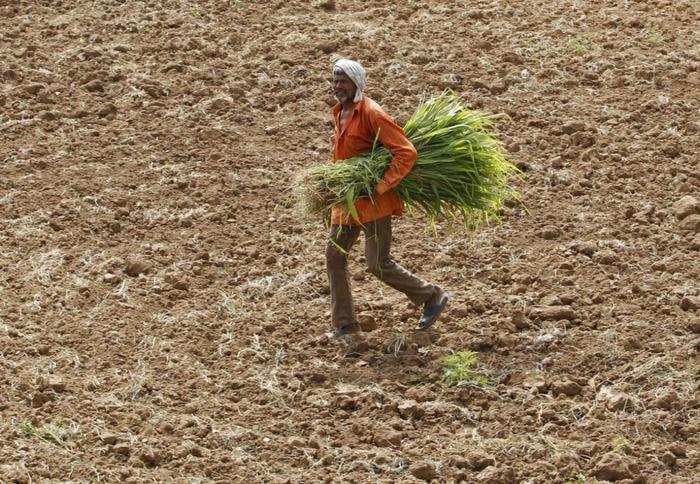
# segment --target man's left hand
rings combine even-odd
[[[382,195],[387,192],[390,189],[384,180],[380,180],[378,184],[376,185],[374,193],[377,195]]]

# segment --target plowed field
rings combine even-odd
[[[697,371],[699,341],[698,60],[697,1],[246,1],[0,0],[0,479],[4,482],[417,482],[552,483],[605,481],[665,483],[695,482],[700,464]],[[324,336],[330,326],[323,223],[299,216],[291,188],[294,175],[305,166],[330,160],[331,61],[341,56],[357,59],[369,70],[367,94],[403,123],[423,98],[450,87],[475,108],[504,115],[498,125],[511,159],[523,170],[522,205],[508,204],[500,223],[469,233],[444,224],[431,231],[417,214],[396,220],[393,255],[400,263],[455,294],[446,315],[429,334],[413,332],[420,310],[366,273],[359,246],[352,255],[353,291],[371,348],[350,359]],[[457,351],[476,351],[475,379],[454,386],[443,380],[443,357]]]

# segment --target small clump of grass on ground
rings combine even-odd
[[[26,420],[19,423],[17,427],[20,433],[26,437],[35,438],[61,446],[65,446],[71,434],[70,430],[59,424],[53,424],[51,423],[38,426],[29,420]]]
[[[490,380],[485,376],[478,373],[475,369],[478,359],[477,353],[470,351],[460,351],[444,357],[441,361],[443,371],[442,380],[444,383],[450,386],[470,384],[480,386],[486,386],[491,384]]]

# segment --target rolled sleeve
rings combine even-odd
[[[374,110],[370,112],[370,123],[373,129],[377,134],[379,140],[384,147],[392,153],[392,158],[382,178],[376,186],[376,192],[380,195],[398,186],[402,179],[407,176],[414,166],[417,159],[417,152],[414,146],[406,136],[402,128],[396,124],[390,116],[381,110]]]

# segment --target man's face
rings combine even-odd
[[[333,89],[335,97],[341,104],[350,102],[354,99],[357,88],[350,78],[342,71],[335,71],[333,74]]]

